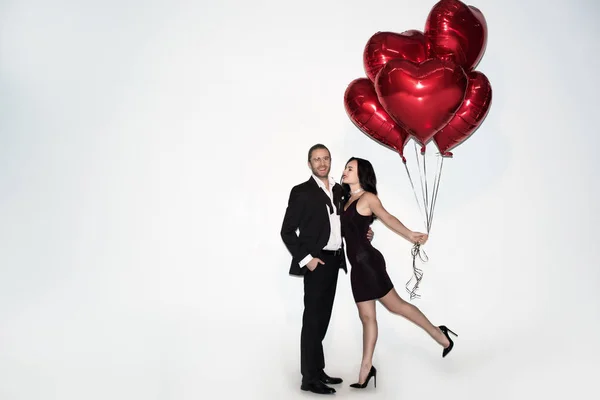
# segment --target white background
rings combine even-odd
[[[374,32],[422,29],[434,1],[183,1],[167,0],[41,1],[0,1],[0,398],[4,400],[139,399],[286,399],[315,397],[299,390],[299,338],[302,310],[302,280],[288,276],[290,257],[278,234],[291,186],[307,179],[306,151],[320,141],[333,151],[332,175],[339,180],[346,159],[355,155],[373,161],[384,206],[414,230],[424,230],[407,176],[397,155],[369,139],[352,125],[343,108],[343,91],[353,79],[363,76],[362,49]],[[477,0],[490,28],[487,50],[478,67],[492,82],[494,97],[490,113],[480,129],[445,162],[419,301],[413,301],[437,324],[446,324],[460,335],[449,358],[441,359],[441,349],[421,329],[379,307],[380,336],[374,362],[379,371],[376,398],[467,399],[598,398],[600,305],[597,229],[599,221],[598,52],[600,7],[592,0],[569,1]],[[345,378],[336,397],[364,396],[347,388],[357,377],[361,354],[361,330],[347,275],[340,275],[333,317],[325,344],[328,373]],[[373,244],[385,254],[389,272],[401,296],[411,272],[409,244],[377,222]]]

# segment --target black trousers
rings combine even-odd
[[[343,255],[323,255],[321,258],[324,263],[317,266],[314,271],[307,271],[304,277],[304,309],[301,336],[301,366],[302,382],[317,381],[325,366],[324,355],[322,343],[327,331],[331,316],[336,290],[339,271]]]

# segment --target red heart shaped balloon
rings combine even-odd
[[[398,152],[405,163],[406,161],[403,155],[403,150],[409,138],[409,134],[399,126],[394,121],[383,108],[379,102],[375,90],[371,81],[366,78],[358,78],[350,83],[345,91],[344,98],[345,109],[349,117],[356,126],[363,132],[378,142]]]
[[[487,41],[487,23],[481,11],[473,6],[469,6],[458,0],[440,0],[431,10],[427,18],[425,28],[425,35],[427,39],[428,57],[450,60],[463,67],[466,72],[475,68],[483,56]]]
[[[460,107],[447,125],[435,134],[433,139],[443,157],[453,157],[449,151],[463,142],[474,133],[486,117],[490,107],[492,98],[492,89],[489,81],[483,73],[474,70],[467,75],[469,80],[464,100]]]
[[[375,87],[380,103],[392,118],[402,127],[417,139],[421,144],[425,145],[437,131],[447,124],[462,103],[467,85],[467,77],[462,67],[450,62],[445,62],[438,59],[430,59],[418,64],[407,60],[393,59],[386,64],[377,75]]]
[[[373,83],[377,74],[389,60],[397,58],[405,59],[415,62],[421,62],[427,59],[427,48],[425,35],[421,31],[415,30],[409,30],[399,34],[392,32],[378,32],[369,39],[363,51],[363,62],[366,75]]]

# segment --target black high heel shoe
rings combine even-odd
[[[458,335],[444,325],[440,325],[442,326],[438,326],[438,327],[446,337],[449,341],[449,345],[445,348],[443,350],[442,357],[446,357],[446,356],[452,349],[454,345],[454,343],[450,337],[449,334],[450,333],[457,337],[458,337]]]
[[[376,369],[373,365],[370,370],[368,375],[363,384],[358,383],[354,383],[350,385],[350,387],[355,388],[363,389],[366,388],[372,376],[374,379],[374,387],[376,387],[376,377],[377,371]]]

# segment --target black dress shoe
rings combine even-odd
[[[339,384],[343,382],[344,381],[340,378],[336,377],[332,377],[328,376],[325,372],[321,372],[319,379],[322,383],[327,384]]]
[[[334,394],[336,391],[332,388],[326,385],[319,381],[315,381],[317,382],[312,382],[302,383],[301,388],[301,390],[306,391],[308,391],[319,394]]]

